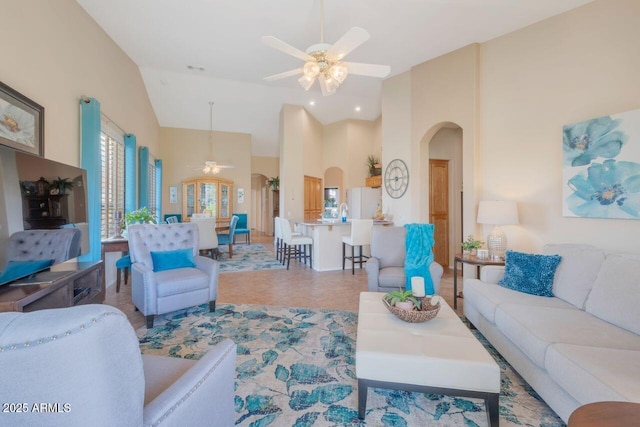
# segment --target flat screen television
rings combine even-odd
[[[84,169],[19,151],[0,145],[0,206],[6,213],[5,218],[0,218],[1,233],[7,233],[3,237],[15,231],[33,229],[52,229],[64,227],[76,227],[82,230],[81,246],[84,254],[89,246],[87,195],[87,173]],[[55,181],[69,182],[64,191],[58,190],[51,184]]]

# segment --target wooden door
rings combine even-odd
[[[429,164],[429,209],[430,213],[429,218],[430,223],[434,224],[435,228],[434,234],[435,244],[433,248],[434,254],[434,260],[442,265],[446,270],[448,267],[449,255],[449,161],[430,159]]]
[[[319,219],[323,209],[323,195],[322,180],[323,179],[309,176],[304,176],[304,218],[306,221]]]

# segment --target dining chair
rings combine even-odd
[[[233,247],[235,230],[238,220],[239,219],[237,215],[233,215],[230,222],[228,233],[218,233],[217,235],[218,241],[218,245],[228,245],[229,251],[229,258],[233,258]]]
[[[199,234],[199,248],[200,252],[209,252],[212,258],[217,258],[218,239],[215,228],[216,226],[216,219],[211,217],[205,218],[192,218],[190,221],[198,226]]]

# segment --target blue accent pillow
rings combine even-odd
[[[45,269],[51,266],[54,260],[52,259],[47,259],[43,260],[23,261],[9,261],[5,269],[0,276],[0,284],[8,282],[25,277]]]
[[[530,254],[508,250],[505,255],[505,274],[503,278],[499,283],[503,287],[521,292],[539,296],[552,297],[552,293],[555,271],[561,260],[561,256],[557,255],[550,255]]]
[[[180,250],[160,251],[151,251],[150,253],[153,264],[153,271],[156,272],[173,269],[192,267],[196,267],[196,265],[193,254],[193,249],[178,249]]]

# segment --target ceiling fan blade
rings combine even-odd
[[[334,88],[331,92],[329,89],[326,82],[325,78],[319,76],[318,80],[323,96],[327,96],[331,95],[335,93],[335,89]]]
[[[357,27],[353,27],[331,46],[326,53],[326,57],[333,61],[338,61],[345,57],[345,56],[370,38],[369,33],[364,29]]]
[[[343,64],[347,67],[349,74],[358,75],[369,76],[374,77],[383,78],[389,75],[390,71],[390,66],[384,65],[370,64],[362,63],[344,62]]]
[[[281,51],[288,54],[301,59],[305,61],[316,61],[313,57],[294,47],[272,36],[263,36],[261,39],[262,43],[268,46]]]
[[[284,78],[300,74],[304,71],[303,70],[302,67],[298,69],[290,70],[288,71],[273,75],[266,77],[263,78],[263,80],[268,81],[273,81]]]

